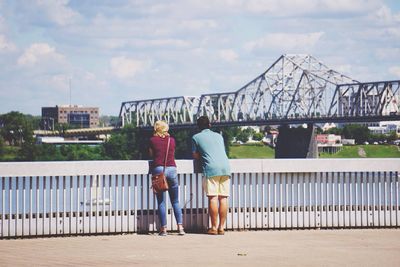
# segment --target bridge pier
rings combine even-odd
[[[307,128],[300,127],[298,128],[291,128],[287,125],[281,125],[279,128],[279,133],[275,149],[275,158],[318,158],[318,152],[315,137],[315,127],[312,123],[308,123]]]

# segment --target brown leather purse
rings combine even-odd
[[[170,142],[170,137],[168,137],[168,142],[167,147],[164,164],[164,170],[160,174],[154,175],[153,175],[151,179],[152,181],[152,188],[154,193],[157,194],[157,193],[167,191],[169,188],[165,174],[164,174],[166,166],[168,153]]]

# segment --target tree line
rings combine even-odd
[[[63,145],[41,144],[37,144],[34,138],[33,130],[39,128],[40,122],[40,117],[36,117],[13,111],[9,113],[0,115],[0,161],[12,160],[19,161],[59,161],[82,160],[130,160],[149,159],[147,143],[153,132],[140,130],[132,125],[128,125],[116,132],[111,134],[109,138],[103,144],[94,146],[73,144]],[[176,158],[181,159],[191,158],[191,136],[196,133],[196,129],[188,129],[176,130],[172,129],[170,133],[176,140]],[[229,150],[229,144],[237,131],[236,127],[228,129],[216,129],[223,134],[227,149]],[[56,124],[55,128],[61,135],[71,127],[63,124]],[[5,157],[11,151],[16,155]]]
[[[391,131],[389,135],[383,134],[374,134],[369,130],[367,126],[356,124],[348,124],[341,128],[331,128],[324,133],[339,135],[347,139],[354,139],[356,144],[362,144],[366,142],[379,142],[390,143],[397,139],[396,131]],[[322,132],[322,130],[319,131]]]
[[[132,125],[128,125],[111,135],[103,144],[95,146],[83,145],[61,145],[57,146],[49,144],[36,144],[33,134],[33,129],[38,129],[40,124],[40,117],[27,115],[14,111],[6,114],[0,115],[0,161],[14,160],[19,161],[60,161],[83,160],[130,160],[149,159],[148,152],[148,141],[152,134],[152,131],[144,131],[137,128]],[[372,141],[384,140],[389,142],[397,138],[395,131],[389,135],[375,135],[370,133],[368,127],[356,124],[350,124],[340,128],[333,128],[324,133],[336,134],[351,139],[355,139],[357,144],[361,144],[366,141],[374,142]],[[212,129],[223,134],[228,156],[230,146],[233,140],[239,141],[245,143],[251,138],[259,142],[264,136],[263,132],[271,129],[267,126],[260,132],[256,132],[251,128],[230,127],[216,128]],[[171,129],[170,133],[176,140],[176,159],[191,159],[191,137],[198,131],[195,129],[181,129],[179,130]],[[56,129],[62,134],[69,127],[66,125],[57,125]],[[15,154],[7,157],[11,152]],[[317,132],[322,133],[321,128]]]

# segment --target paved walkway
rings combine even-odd
[[[0,266],[53,266],[57,265],[70,266],[129,266],[133,265],[146,266],[205,266],[213,264],[215,266],[400,266],[400,229],[370,229],[365,230],[311,230],[227,232],[225,236],[210,236],[199,234],[188,234],[182,237],[172,234],[166,237],[161,237],[154,235],[132,235],[50,238],[7,240],[0,240]]]

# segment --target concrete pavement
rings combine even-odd
[[[223,236],[211,236],[200,234],[188,234],[182,237],[172,233],[166,237],[161,237],[152,234],[146,235],[129,234],[125,235],[105,236],[63,237],[7,240],[0,240],[0,266],[130,266],[134,265],[143,266],[259,266],[400,266],[400,229],[366,229],[362,230],[312,230],[228,232]]]

